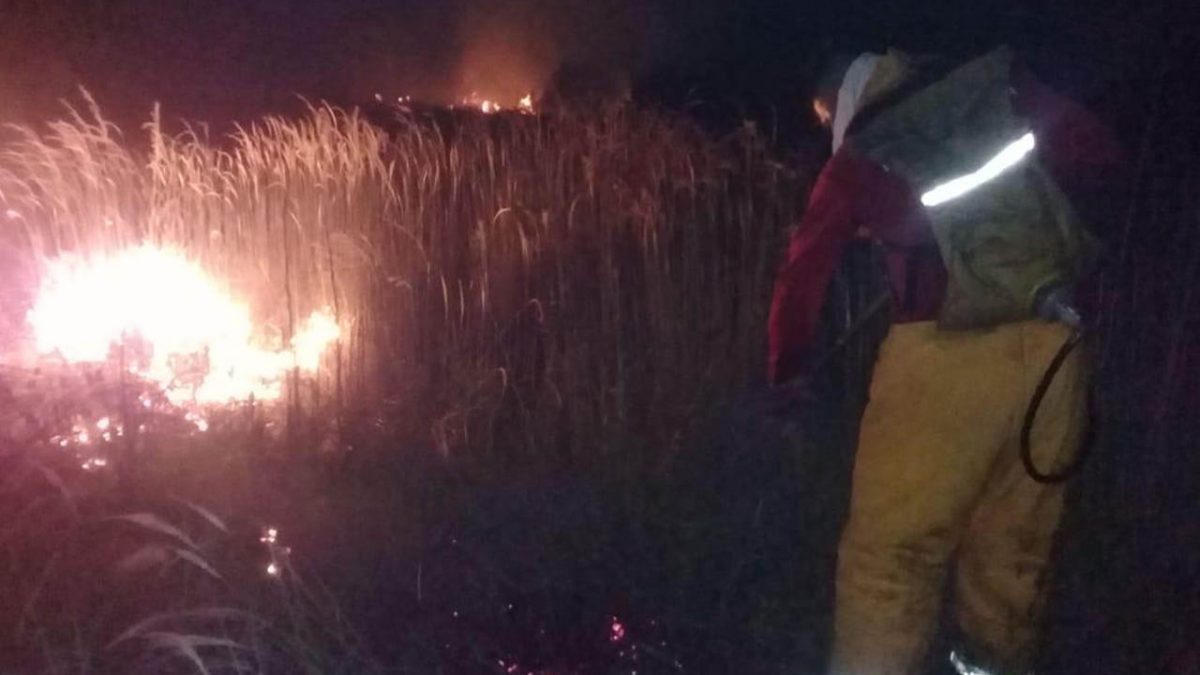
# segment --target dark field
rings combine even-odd
[[[838,352],[821,377],[787,401],[761,387],[765,315],[778,259],[818,160],[779,152],[768,133],[751,125],[719,134],[676,115],[623,106],[548,115],[418,113],[363,115],[317,106],[301,117],[265,119],[230,138],[160,130],[120,136],[85,99],[79,114],[55,125],[11,133],[0,155],[6,361],[0,385],[0,673],[802,673],[819,671],[827,645],[833,557],[847,490],[852,432],[880,330],[872,324]],[[1151,107],[1152,122],[1132,144],[1128,195],[1115,196],[1104,235],[1110,253],[1093,287],[1099,410],[1096,451],[1074,488],[1062,539],[1042,671],[1048,673],[1190,673],[1200,671],[1194,639],[1200,616],[1194,499],[1200,478],[1195,447],[1200,358],[1196,346],[1200,260],[1194,111]],[[90,367],[29,358],[22,331],[41,261],[69,251],[111,250],[137,242],[176,246],[246,298],[256,320],[289,335],[309,311],[329,309],[343,331],[314,376],[288,372],[281,402],[246,402],[207,411],[203,432],[166,402],[130,406],[154,388],[122,374],[123,356]],[[840,279],[828,311],[838,321],[860,314],[870,294],[851,276]],[[80,438],[71,429],[104,418],[137,432]]]

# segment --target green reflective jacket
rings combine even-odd
[[[943,328],[976,328],[1034,317],[1035,296],[1046,284],[1073,283],[1082,275],[1094,246],[1062,192],[1032,153],[994,178],[955,199],[926,208],[948,274],[946,296],[938,320]],[[975,173],[1008,146],[1030,132],[1029,123],[1015,114],[1011,100],[1012,53],[1004,47],[967,63],[877,113],[847,138],[848,149],[865,155],[905,179],[919,196],[955,178]]]

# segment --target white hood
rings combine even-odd
[[[848,68],[838,93],[832,128],[833,136],[832,150],[836,153],[842,144],[849,126],[858,110],[864,92],[882,56],[871,53],[864,53],[856,58]]]

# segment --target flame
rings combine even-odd
[[[329,345],[337,341],[340,336],[340,330],[334,318],[325,312],[313,312],[291,340],[291,351],[296,365],[302,372],[313,373],[319,369],[321,358]]]
[[[248,307],[225,294],[203,270],[176,251],[147,245],[120,251],[110,256],[68,256],[48,262],[37,299],[28,317],[39,352],[58,355],[70,363],[102,363],[126,346],[128,370],[160,386],[170,403],[181,406],[192,404],[221,404],[241,400],[276,400],[282,395],[282,381],[292,367],[310,375],[318,369],[322,353],[340,336],[337,324],[327,312],[314,312],[294,335],[287,349],[265,347],[257,336]],[[201,432],[208,426],[199,416],[192,421]]]
[[[514,111],[523,114],[535,114],[533,94],[528,93],[511,106],[505,105],[493,99],[484,98],[473,91],[471,95],[461,100],[461,106],[475,108],[486,114],[491,114],[508,111]]]

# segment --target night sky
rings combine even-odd
[[[165,119],[242,120],[295,105],[296,95],[348,104],[367,101],[376,93],[451,102],[476,91],[484,96],[512,100],[540,87],[562,63],[591,63],[631,73],[644,97],[670,102],[687,96],[732,101],[746,114],[799,109],[816,55],[826,45],[880,50],[890,44],[917,51],[971,52],[1005,41],[1017,47],[1047,80],[1088,103],[1104,106],[1152,62],[1163,23],[1156,3],[1092,2],[840,0],[836,2],[768,0],[345,0],[215,0],[184,2],[153,0],[0,0],[0,120],[30,122],[62,110],[58,102],[81,84],[93,92],[108,115],[128,125],[145,121],[153,101],[162,101]]]

